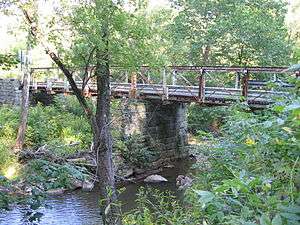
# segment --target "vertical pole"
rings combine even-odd
[[[89,86],[90,80],[85,84],[84,88],[83,93],[85,97],[89,97],[90,95],[89,90]]]
[[[296,78],[299,79],[300,79],[300,71],[296,71],[295,74]]]
[[[166,68],[164,68],[163,71],[162,75],[163,77],[162,81],[163,79],[163,100],[166,99],[168,99],[169,96],[168,95],[167,79],[166,74]]]
[[[244,70],[243,72],[242,85],[242,96],[244,97],[245,101],[247,101],[248,91],[249,86],[248,85],[249,78],[249,74],[248,70]]]
[[[38,88],[37,81],[36,79],[32,78],[32,83],[34,92],[36,93]],[[33,70],[32,69],[31,74],[33,74]],[[32,75],[32,77],[33,77],[33,76]]]
[[[64,82],[64,92],[66,95],[69,91],[69,84],[67,79],[65,77]]]
[[[240,72],[237,72],[236,74],[235,85],[235,89],[238,89],[240,86]]]
[[[131,84],[130,97],[132,98],[136,98],[137,96],[137,73],[135,72],[133,72],[131,78]]]
[[[150,84],[151,82],[150,73],[148,69],[147,74],[147,83]]]
[[[177,71],[175,70],[173,70],[172,77],[172,85],[176,85],[177,83]]]
[[[205,101],[205,72],[202,68],[200,71],[199,80],[199,87],[198,100],[201,104],[202,103]]]
[[[50,93],[52,92],[52,80],[49,78],[47,79],[46,90],[49,94]]]
[[[125,74],[125,83],[128,83],[128,71],[126,69]]]

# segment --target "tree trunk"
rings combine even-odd
[[[27,70],[24,74],[23,81],[22,97],[21,108],[21,112],[20,123],[17,136],[16,143],[14,147],[14,152],[17,153],[22,150],[24,143],[25,139],[25,135],[27,126],[28,115],[29,107],[29,90],[30,76],[30,72],[29,74]]]
[[[97,173],[99,177],[100,184],[101,204],[101,212],[103,219],[104,224],[110,225],[113,224],[121,224],[121,218],[119,206],[117,204],[117,198],[115,186],[114,169],[112,159],[112,139],[110,131],[110,77],[108,55],[108,51],[105,51],[104,53],[97,50],[96,54],[97,62],[95,73],[97,80],[97,100],[96,123],[98,127],[98,132],[94,138],[94,145],[93,147],[96,154],[97,160]]]
[[[97,166],[97,175],[99,176],[100,186],[101,203],[100,207],[102,216],[103,225],[121,225],[122,223],[120,211],[120,208],[117,204],[117,196],[115,188],[115,184],[114,171],[112,159],[112,140],[110,130],[110,78],[109,69],[108,32],[108,17],[107,21],[102,24],[102,40],[105,44],[106,48],[102,51],[96,48],[96,68],[95,73],[97,80],[97,105],[96,114],[95,116],[84,97],[74,81],[72,74],[66,67],[57,55],[53,52],[46,48],[46,52],[61,70],[66,77],[74,93],[85,112],[86,115],[90,121],[93,133],[93,149],[96,154]],[[34,37],[38,36],[34,28],[33,23],[26,10],[22,9],[27,20],[31,26],[31,32]],[[95,5],[100,8],[102,7],[97,0]]]
[[[115,186],[115,176],[112,158],[112,139],[110,131],[111,118],[110,117],[110,79],[109,56],[109,22],[107,17],[102,24],[101,29],[102,37],[101,37],[105,47],[102,49],[96,49],[96,63],[95,76],[97,80],[97,99],[96,116],[97,132],[94,136],[94,144],[93,148],[97,158],[97,174],[99,178],[101,204],[100,205],[103,224],[108,225],[120,225],[122,224],[120,208],[117,202],[117,196]]]
[[[207,65],[209,62],[210,47],[209,45],[206,45],[204,50],[203,53],[203,65]]]
[[[243,62],[244,53],[243,55],[244,51],[244,45],[242,45],[240,49],[240,52],[238,54],[238,65],[241,66],[242,66]]]

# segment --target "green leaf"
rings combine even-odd
[[[260,218],[260,225],[271,225],[271,221],[267,215],[263,214]]]
[[[282,225],[283,221],[282,223],[282,219],[280,215],[278,214],[276,214],[272,221],[272,225]]]
[[[290,213],[280,213],[281,216],[289,220],[296,221],[300,221],[300,216],[296,215],[298,214]]]
[[[285,212],[292,213],[294,213],[295,214],[300,212],[300,206],[296,205],[291,205],[289,206],[279,206],[279,210],[280,209]]]
[[[194,190],[200,197],[199,201],[202,203],[202,207],[205,208],[206,204],[211,202],[214,198],[215,197],[214,194],[208,191]]]

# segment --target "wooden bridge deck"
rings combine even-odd
[[[146,84],[138,84],[133,95],[132,86],[130,83],[111,83],[110,92],[111,90],[111,96],[116,97],[129,97],[141,99],[157,99],[173,101],[190,102],[196,102],[200,103],[199,98],[199,86],[167,85],[166,88],[162,85]],[[242,99],[242,89],[238,88],[207,87],[204,87],[204,95],[201,103],[204,104],[218,105],[229,104],[238,101]],[[247,101],[249,105],[258,106],[264,106],[274,102],[274,97],[286,96],[290,93],[286,92],[271,91],[259,90],[248,90]],[[65,83],[57,81],[52,83],[51,90],[49,90],[49,84],[46,82],[37,82],[37,84],[31,84],[31,90],[44,90],[53,93],[72,93],[72,91],[66,89]],[[96,84],[90,84],[89,89],[86,95],[96,95],[97,91]],[[79,87],[82,85],[82,82],[76,82]]]
[[[190,84],[183,76],[182,78],[187,82],[183,85],[176,85],[174,81],[169,85],[167,81],[165,71],[162,75],[162,80],[156,83],[152,83],[143,76],[138,81],[137,75],[131,76],[131,83],[122,81],[118,82],[111,82],[110,87],[110,92],[112,97],[127,97],[141,99],[159,99],[165,101],[196,102],[202,104],[217,105],[221,105],[228,104],[239,101],[246,101],[251,107],[264,107],[274,102],[277,97],[289,96],[289,89],[294,86],[281,82],[280,87],[280,91],[274,89],[264,90],[268,82],[256,80],[250,80],[249,73],[283,74],[286,68],[282,67],[254,67],[250,68],[232,67],[174,67],[172,75],[182,72],[196,72],[200,75],[197,78],[197,85]],[[234,72],[238,74],[238,78],[242,75],[241,79],[237,79],[235,87],[231,88],[219,87],[210,87],[205,85],[205,74],[209,72]],[[30,86],[31,91],[45,90],[51,93],[72,93],[72,92],[67,82],[62,80],[49,80],[46,82],[39,82],[32,80]],[[84,86],[82,81],[76,81],[77,86],[82,89],[86,96],[92,96],[97,94],[97,89],[96,84],[91,82]],[[44,68],[35,68],[35,70],[40,70]],[[299,72],[295,75],[299,77]],[[125,79],[128,81],[128,77]]]

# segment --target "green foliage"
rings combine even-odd
[[[174,46],[177,46],[174,52],[176,61],[197,64],[218,64],[241,65],[282,65],[288,62],[291,49],[286,37],[288,36],[284,23],[285,15],[285,1],[265,0],[243,1],[227,1],[229,0],[214,1],[172,0],[174,6],[179,8],[180,10],[172,26]],[[183,46],[182,50],[178,52],[178,46]]]
[[[130,163],[136,166],[141,167],[147,167],[150,161],[151,162],[152,162],[156,160],[158,156],[156,151],[147,146],[144,135],[134,133],[124,141],[122,141],[123,144],[120,149],[120,152],[127,163]]]
[[[57,98],[57,105],[46,106],[38,105],[35,107],[31,107],[29,112],[28,125],[25,140],[25,145],[29,148],[36,148],[46,144],[46,145],[53,146],[54,151],[57,151],[63,153],[64,149],[68,154],[68,151],[73,151],[77,149],[82,149],[84,150],[89,148],[92,138],[90,126],[86,118],[81,113],[80,108],[73,97],[68,98]],[[0,154],[5,154],[13,146],[16,136],[19,117],[18,109],[4,106],[0,108],[0,123],[1,129],[0,133],[1,149]],[[68,146],[73,143],[78,143],[75,147],[69,148]]]
[[[28,124],[25,139],[25,144],[26,148],[37,148],[45,145],[59,157],[74,153],[74,152],[88,149],[91,143],[92,137],[90,126],[86,118],[81,115],[78,104],[74,104],[75,102],[73,97],[67,98],[57,98],[57,105],[45,106],[38,105],[35,107],[31,107],[29,111]],[[16,160],[15,155],[12,153],[12,149],[15,143],[19,120],[19,109],[14,107],[0,106],[0,171],[6,168]]]
[[[72,179],[85,180],[84,169],[68,164],[61,165],[44,160],[31,160],[26,166],[23,172],[27,182],[34,186],[42,185],[45,190],[60,188],[70,188]]]
[[[189,132],[193,133],[194,134],[198,134],[202,133],[199,131],[202,131],[211,132],[216,134],[220,132],[220,128],[224,121],[224,118],[228,116],[229,115],[231,111],[230,111],[229,107],[200,107],[196,104],[193,104],[189,106],[188,111],[188,126]]]
[[[203,218],[210,224],[297,224],[299,219],[298,211],[292,215],[286,215],[284,211],[285,207],[297,207],[299,195],[299,178],[297,177],[299,173],[300,127],[299,121],[300,109],[299,98],[295,98],[294,100],[274,106],[273,108],[264,112],[256,112],[255,114],[246,111],[242,108],[234,107],[233,114],[226,119],[226,123],[223,127],[223,137],[216,141],[215,145],[210,147],[204,151],[208,158],[211,165],[207,171],[203,171],[197,175],[197,181],[187,195],[187,201],[196,208],[199,208]]]
[[[16,66],[18,63],[19,62],[16,55],[14,54],[8,53],[10,54],[4,54],[0,53],[0,69],[7,70],[11,69],[12,67],[16,67]]]
[[[217,138],[211,138],[209,145],[203,145],[198,151],[207,159],[206,166],[196,164],[192,167],[197,169],[192,187],[187,190],[182,204],[174,206],[175,210],[171,210],[167,206],[161,207],[163,201],[172,203],[174,199],[166,197],[162,194],[155,196],[155,201],[144,191],[138,200],[144,204],[135,211],[125,217],[125,224],[199,224],[264,225],[282,224],[280,225],[299,224],[300,220],[300,182],[299,178],[300,170],[300,140],[300,98],[295,96],[289,100],[281,102],[269,109],[262,111],[252,112],[243,105],[235,105],[230,108],[231,115],[227,115],[221,130],[222,135]],[[178,208],[183,213],[177,213]]]
[[[137,208],[131,212],[125,215],[123,219],[123,223],[127,225],[162,225],[167,224],[178,225],[199,224],[199,218],[197,217],[197,213],[195,214],[187,208],[181,207],[179,203],[171,193],[167,192],[162,193],[154,189],[149,189],[149,190],[141,188],[138,193]]]
[[[0,171],[1,171],[6,168],[12,163],[15,161],[15,157],[12,153],[11,150],[13,146],[15,143],[16,133],[16,129],[18,122],[18,112],[11,108],[9,107],[4,106],[0,107]]]
[[[77,142],[81,143],[78,147],[82,149],[87,149],[91,142],[91,135],[90,126],[87,120],[82,114],[79,116],[69,112],[67,106],[71,105],[68,103],[64,105],[62,104],[60,108],[53,106],[46,106],[46,107],[39,105],[30,109],[28,123],[28,129],[26,135],[26,140],[25,144],[29,146],[37,147],[45,144],[49,144],[51,146],[58,146],[62,147]],[[76,105],[70,110],[76,111]],[[58,145],[56,144],[61,143]]]

